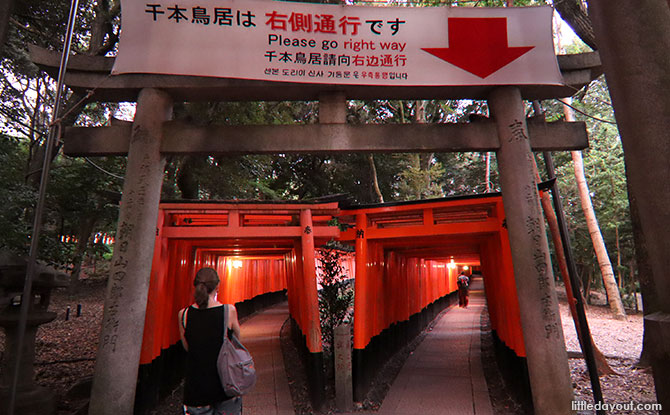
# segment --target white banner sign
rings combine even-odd
[[[405,86],[410,85],[561,85],[562,81],[554,52],[551,27],[552,11],[551,7],[507,8],[419,7],[366,7],[252,0],[122,0],[122,29],[119,50],[112,73],[154,73],[310,83]]]

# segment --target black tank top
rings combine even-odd
[[[216,366],[218,354],[223,342],[223,318],[224,306],[218,306],[205,309],[201,309],[189,306],[186,321],[185,337],[188,347],[184,393],[184,404],[190,406],[204,406],[230,399],[225,393],[222,388]]]

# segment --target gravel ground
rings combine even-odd
[[[643,322],[642,314],[629,314],[625,320],[617,320],[612,318],[608,307],[600,306],[587,306],[587,318],[592,336],[598,348],[608,357],[634,359],[638,359],[642,348]],[[570,314],[569,308],[566,302],[561,301],[560,306],[561,316],[566,343],[566,347],[569,352],[581,352],[576,333],[574,323]]]
[[[611,317],[608,306],[587,306],[586,312],[590,330],[595,343],[607,358],[609,364],[618,374],[601,376],[600,380],[604,401],[609,404],[646,403],[656,403],[656,397],[652,375],[648,370],[636,367],[642,347],[643,323],[642,313],[630,314],[623,320],[617,320]],[[593,402],[592,390],[584,359],[572,357],[569,361],[576,401]],[[567,350],[571,352],[581,352],[572,318],[566,302],[562,301],[560,305],[561,315]],[[659,414],[654,410],[627,410],[611,411],[609,413]],[[595,411],[577,411],[578,414],[593,414]]]

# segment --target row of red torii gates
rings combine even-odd
[[[520,356],[525,353],[534,409],[537,414],[570,414],[573,396],[548,247],[540,206],[532,151],[578,150],[587,147],[585,124],[527,119],[523,101],[570,96],[600,73],[599,60],[595,53],[558,57],[565,85],[473,86],[380,86],[305,84],[182,76],[131,74],[109,77],[114,58],[73,56],[64,82],[75,92],[93,91],[89,99],[104,102],[137,101],[135,120],[104,127],[66,129],[64,151],[71,156],[128,156],[127,166],[89,410],[94,415],[132,414],[140,360],[152,359],[174,339],[175,326],[170,322],[176,307],[187,303],[188,293],[177,286],[177,280],[152,271],[165,158],[169,154],[209,154],[361,152],[427,152],[496,151],[502,194],[491,206],[491,215],[480,222],[456,225],[439,222],[450,214],[438,207],[409,214],[403,219],[414,223],[412,246],[392,218],[375,222],[375,210],[344,212],[340,219],[364,232],[361,239],[351,230],[340,235],[344,240],[355,240],[357,252],[354,345],[357,378],[364,386],[375,337],[382,335],[448,291],[445,285],[435,292],[420,287],[401,309],[394,308],[400,294],[391,287],[423,283],[423,264],[427,270],[432,257],[439,258],[434,247],[453,245],[453,232],[461,234],[460,242],[480,255],[487,285],[489,306],[501,338]],[[317,318],[312,307],[316,298],[315,280],[307,277],[314,268],[312,251],[319,239],[332,237],[319,223],[320,217],[336,215],[335,211],[318,215],[306,206],[299,208],[299,226],[274,227],[251,238],[261,239],[284,236],[296,239],[285,249],[295,271],[286,279],[292,317],[304,337],[305,348],[317,359],[320,352]],[[475,123],[451,124],[348,125],[346,121],[346,99],[487,99],[491,119]],[[171,120],[174,101],[282,101],[286,100],[319,100],[319,124],[304,125],[238,126],[198,126]],[[170,221],[166,227],[158,229],[159,244],[167,243],[168,260],[174,267],[171,250],[188,249],[193,240],[207,240],[205,227],[175,226]],[[199,247],[194,254],[178,257],[195,267],[235,248],[221,244]],[[58,68],[58,56],[39,49],[31,50],[33,61],[52,73]],[[229,208],[226,227],[248,227],[247,232],[259,232],[238,219],[243,211]],[[411,248],[424,239],[433,241],[433,247],[412,254]],[[156,305],[154,294],[162,289],[166,301]],[[515,294],[518,301],[518,321],[512,304]],[[205,232],[195,238],[184,238],[188,232]],[[210,226],[208,232],[222,232],[223,227]],[[145,317],[152,339],[145,337]],[[316,224],[315,230],[307,234],[303,230]],[[516,288],[509,286],[513,273]],[[191,277],[178,280],[187,285]],[[503,217],[507,228],[500,229]],[[522,343],[518,322],[524,334]]]
[[[457,290],[456,278],[463,265],[483,271],[492,326],[501,341],[518,356],[526,358],[513,275],[512,260],[501,195],[487,195],[385,205],[339,208],[337,203],[162,203],[160,209],[142,345],[139,403],[149,405],[156,397],[160,381],[174,366],[173,356],[180,340],[174,315],[192,301],[192,280],[196,270],[205,265],[217,269],[222,280],[219,291],[220,301],[238,304],[245,314],[245,303],[277,297],[287,289],[291,319],[306,349],[305,357],[313,401],[317,404],[323,400],[324,380],[321,333],[317,295],[317,248],[333,239],[355,246],[353,265],[350,257],[343,263],[349,277],[355,278],[353,386],[356,400],[362,400],[371,380],[385,358],[415,335],[431,316],[450,302],[451,294]],[[331,222],[335,218],[348,229],[343,231]]]

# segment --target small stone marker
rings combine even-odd
[[[353,407],[352,363],[351,354],[351,326],[346,324],[335,327],[334,334],[334,348],[336,405],[338,410],[343,411],[351,411]]]

